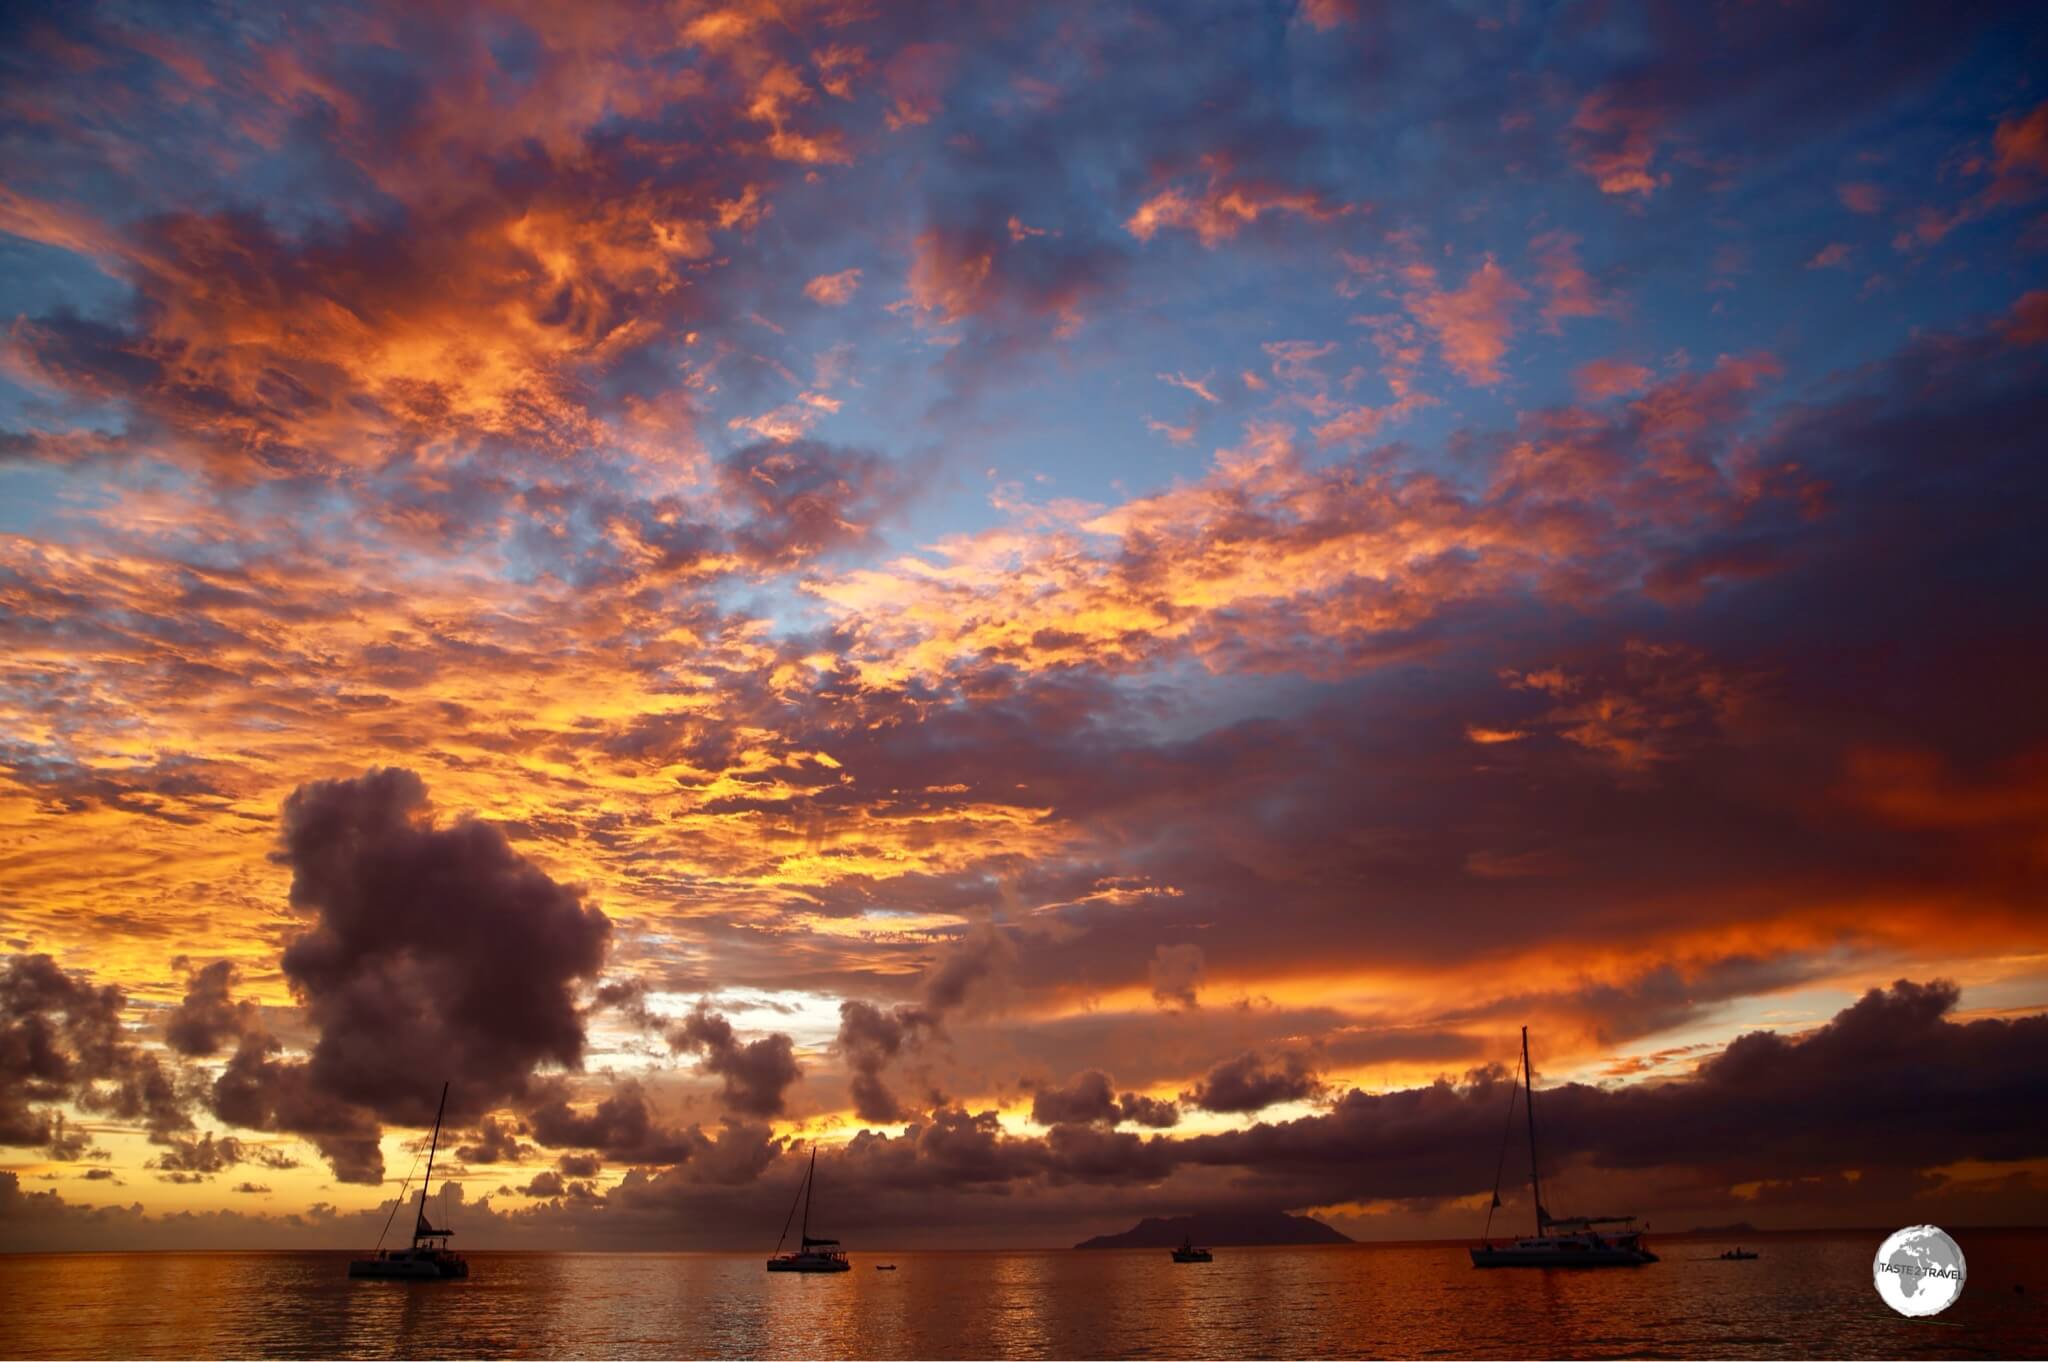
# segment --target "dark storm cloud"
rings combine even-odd
[[[1089,1070],[1074,1076],[1064,1087],[1038,1090],[1033,1096],[1031,1119],[1041,1125],[1106,1123],[1112,1125],[1120,1114],[1111,1079],[1099,1070]]]
[[[676,1164],[686,1162],[710,1143],[697,1126],[681,1129],[662,1125],[639,1081],[628,1079],[619,1082],[587,1112],[572,1108],[565,1097],[555,1097],[534,1107],[527,1118],[535,1140],[551,1148],[566,1147],[594,1151],[612,1162],[634,1164]]]
[[[390,1120],[420,1125],[432,1122],[441,1074],[452,1075],[449,1115],[460,1121],[523,1095],[537,1066],[578,1067],[585,1036],[575,991],[603,967],[611,929],[606,917],[512,850],[501,831],[472,819],[438,827],[431,819],[424,783],[410,771],[387,767],[359,778],[304,785],[285,802],[282,857],[293,871],[290,901],[313,924],[289,942],[280,962],[318,1036],[306,1067],[314,1089]]]
[[[284,1131],[304,1137],[329,1161],[338,1181],[373,1185],[382,1181],[384,1166],[379,1142],[380,1126],[374,1113],[315,1088],[308,1064],[273,1058],[283,1048],[276,1039],[264,1034],[245,1035],[222,1073],[215,1079],[209,1107],[222,1122],[251,1129]]]
[[[991,921],[955,937],[931,962],[922,976],[921,1003],[900,1003],[888,1011],[864,1000],[850,999],[841,1003],[841,1023],[834,1043],[850,1071],[850,1090],[857,1116],[866,1121],[893,1123],[904,1119],[906,1110],[881,1074],[899,1055],[943,1034],[946,1017],[967,1007],[975,994],[989,994],[1003,987],[1015,958],[1010,936]]]
[[[1041,1088],[1033,1094],[1032,1121],[1042,1125],[1089,1125],[1112,1126],[1127,1122],[1159,1130],[1177,1125],[1180,1113],[1176,1104],[1127,1090],[1117,1097],[1111,1077],[1099,1070],[1087,1070],[1075,1075],[1064,1086]]]
[[[233,1136],[216,1141],[210,1132],[197,1140],[182,1139],[173,1141],[171,1147],[151,1161],[151,1166],[168,1171],[208,1174],[218,1172],[239,1162],[240,1150]]]
[[[561,1196],[566,1188],[562,1176],[553,1170],[543,1170],[532,1178],[525,1186],[518,1189],[521,1195],[538,1198],[549,1198]]]
[[[1247,1052],[1213,1067],[1192,1092],[1182,1095],[1188,1103],[1215,1112],[1253,1112],[1283,1102],[1305,1100],[1324,1091],[1304,1055],[1290,1051],[1270,1061],[1256,1052]]]
[[[1176,1103],[1150,1097],[1133,1092],[1126,1092],[1118,1099],[1120,1121],[1156,1129],[1166,1129],[1179,1124],[1180,1112]]]
[[[1687,1078],[1626,1088],[1539,1087],[1536,1097],[1546,1168],[1561,1185],[1549,1198],[1556,1213],[1602,1209],[1603,1188],[1626,1185],[1652,1194],[1630,1208],[1655,1214],[1664,1205],[1704,1208],[1732,1219],[1762,1203],[1733,1198],[1729,1186],[1758,1181],[1771,1205],[1824,1207],[1834,1216],[1962,1213],[1981,1223],[2048,1205],[2048,1188],[2024,1178],[1993,1180],[1991,1197],[1922,1173],[1930,1162],[2036,1160],[2048,1156],[2048,1017],[1954,1021],[1952,985],[1902,983],[1869,994],[1806,1037],[1745,1034]],[[1372,1199],[1425,1208],[1489,1189],[1516,1079],[1496,1068],[1414,1089],[1345,1093],[1326,1113],[1183,1140],[1067,1124],[1038,1139],[1006,1135],[993,1114],[946,1108],[916,1117],[898,1137],[866,1132],[820,1157],[814,1231],[846,1233],[857,1219],[863,1243],[932,1243],[933,1225],[977,1243],[1072,1243],[1078,1226],[1120,1230],[1141,1215],[1229,1209],[1311,1209]],[[464,1212],[480,1243],[727,1246],[745,1241],[788,1209],[804,1160],[782,1158],[759,1128],[726,1126],[688,1165],[635,1170],[570,1218],[518,1222],[478,1208]],[[64,1206],[50,1194],[22,1193],[11,1174],[0,1174],[0,1223],[15,1240],[69,1232],[74,1246],[140,1241],[150,1224],[97,1223],[109,1213]],[[1506,1192],[1527,1172],[1511,1151]],[[1838,1176],[1845,1166],[1864,1170],[1855,1182]],[[258,1239],[264,1226],[251,1225],[240,1242]],[[365,1214],[373,1235],[384,1208]]]
[[[489,1164],[522,1162],[536,1151],[518,1138],[524,1131],[519,1124],[491,1116],[479,1123],[473,1142],[459,1145],[456,1150],[458,1157],[468,1163]]]
[[[224,1044],[257,1027],[256,1006],[248,1001],[235,1002],[230,995],[239,975],[233,960],[220,959],[201,967],[193,967],[182,957],[173,961],[174,966],[188,969],[187,989],[179,1004],[164,1021],[165,1043],[176,1052],[189,1056],[213,1055]]]
[[[190,1128],[191,1122],[173,1076],[154,1055],[128,1042],[121,1024],[125,995],[114,985],[93,986],[86,975],[66,972],[47,955],[13,955],[0,972],[0,1145],[54,1145],[55,1156],[75,1160],[88,1146],[79,1134],[68,1134],[49,1106],[68,1101],[85,1110],[145,1124],[154,1138]]]
[[[783,1113],[786,1089],[803,1077],[789,1036],[777,1032],[740,1045],[729,1022],[701,1003],[668,1036],[671,1049],[699,1054],[704,1071],[718,1075],[723,1081],[721,1099],[730,1111],[744,1116],[767,1117]]]
[[[918,1034],[934,1024],[925,1010],[903,1004],[887,1012],[866,1001],[846,1000],[840,1006],[841,1021],[835,1042],[850,1071],[850,1090],[856,1115],[865,1122],[892,1123],[903,1119],[903,1108],[881,1076],[883,1070]]]

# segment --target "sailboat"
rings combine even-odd
[[[469,1270],[467,1260],[447,1247],[451,1229],[433,1227],[425,1213],[431,1174],[450,1084],[444,1082],[429,1153],[426,1177],[422,1184],[410,1249],[381,1249],[382,1235],[371,1257],[351,1260],[348,1275],[352,1278],[415,1280],[440,1280],[468,1278]]]
[[[765,1263],[769,1272],[825,1273],[850,1271],[850,1264],[837,1239],[811,1237],[808,1233],[808,1217],[812,1190],[814,1186],[817,1147],[814,1141],[809,1166],[799,1189],[803,1212],[799,1249],[786,1253],[781,1250],[789,1225],[788,1217],[773,1255]],[[792,1217],[797,1207],[793,1204],[791,1209]]]
[[[1530,1175],[1536,1218],[1536,1235],[1496,1246],[1489,1237],[1469,1250],[1474,1267],[1579,1267],[1634,1266],[1659,1261],[1656,1255],[1645,1247],[1633,1216],[1552,1217],[1544,1206],[1541,1191],[1533,1107],[1533,1075],[1529,1059],[1528,1028],[1522,1027],[1522,1072],[1530,1156]],[[1498,1169],[1487,1226],[1489,1232],[1492,1210],[1501,1206]],[[1501,1166],[1512,1127],[1512,1093],[1508,1126],[1503,1135]],[[1623,1228],[1602,1230],[1598,1226],[1619,1226]]]

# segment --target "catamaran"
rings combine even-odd
[[[784,1253],[782,1249],[789,1225],[788,1217],[773,1254],[765,1263],[769,1272],[825,1273],[850,1271],[850,1264],[837,1239],[808,1236],[808,1216],[812,1190],[815,1182],[816,1146],[814,1141],[810,1162],[798,1193],[803,1209],[799,1250]],[[793,1218],[797,1207],[794,1202],[790,1211]]]
[[[1510,1098],[1509,1122],[1503,1134],[1502,1152],[1482,1244],[1469,1249],[1474,1267],[1578,1267],[1633,1266],[1659,1261],[1656,1255],[1644,1246],[1634,1216],[1552,1217],[1543,1205],[1533,1111],[1533,1075],[1529,1059],[1528,1028],[1522,1027],[1521,1063],[1530,1156],[1530,1176],[1536,1219],[1536,1235],[1497,1246],[1489,1237],[1492,1210],[1500,1208],[1500,1170],[1504,1165],[1506,1144],[1512,1130],[1513,1093]],[[1604,1231],[1598,1226],[1622,1226]]]
[[[427,1175],[422,1184],[411,1248],[383,1250],[381,1234],[378,1246],[371,1257],[351,1260],[348,1275],[352,1278],[420,1280],[466,1279],[470,1272],[465,1258],[447,1249],[452,1230],[432,1226],[426,1215],[427,1197],[449,1086],[445,1081],[428,1156]]]

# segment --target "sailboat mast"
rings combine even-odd
[[[800,1245],[807,1250],[809,1245],[808,1228],[808,1212],[811,1199],[811,1193],[815,1178],[816,1143],[814,1140],[811,1156],[810,1164],[806,1177]]]
[[[423,1179],[416,1225],[415,1240],[419,1237],[419,1229],[426,1224],[424,1210],[431,1182],[431,1174],[435,1155],[438,1145],[438,1136],[445,1110],[446,1101],[450,1084],[445,1080],[433,1132],[425,1178]]]
[[[1528,1027],[1522,1026],[1522,1060],[1525,1083],[1525,1110],[1527,1118],[1530,1151],[1532,1192],[1534,1196],[1538,1237],[1544,1233],[1546,1216],[1541,1196],[1533,1106],[1533,1073],[1529,1058]]]

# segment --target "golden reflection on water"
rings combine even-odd
[[[2048,1231],[1964,1231],[1971,1276],[1959,1304],[1932,1321],[1903,1320],[1881,1305],[1869,1283],[1870,1234],[1771,1237],[1757,1263],[1719,1263],[1720,1242],[1664,1240],[1665,1262],[1640,1270],[1575,1273],[1472,1270],[1460,1245],[1219,1250],[1212,1265],[1174,1265],[1162,1251],[854,1254],[855,1271],[834,1276],[767,1275],[758,1255],[472,1254],[473,1277],[453,1283],[350,1282],[345,1254],[0,1255],[0,1357],[903,1357],[1692,1356],[2034,1356],[2048,1344]],[[875,1273],[877,1261],[896,1261],[898,1272]]]

